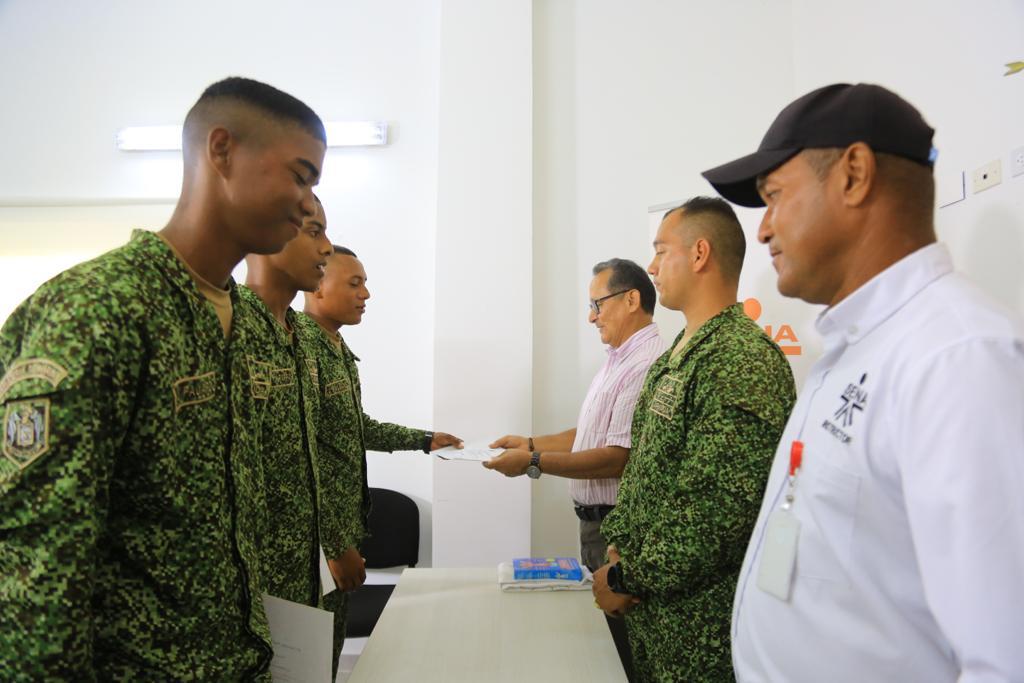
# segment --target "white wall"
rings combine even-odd
[[[842,5],[807,0],[670,3],[640,0],[626,4],[607,0],[535,3],[535,338],[534,428],[545,433],[572,425],[589,381],[604,357],[599,342],[585,320],[590,265],[609,256],[629,256],[646,266],[651,254],[647,243],[662,211],[646,215],[646,208],[714,192],[699,176],[700,171],[753,151],[780,108],[802,93],[834,81],[872,81],[893,88],[919,107],[938,132],[936,142],[941,151],[937,174],[970,170],[994,158],[1003,158],[1004,184],[937,212],[938,233],[952,248],[956,262],[999,299],[1021,312],[1024,306],[1024,177],[1009,178],[1009,150],[1024,145],[1024,74],[1004,78],[1005,63],[1024,59],[1024,4],[1020,0],[868,2]],[[821,348],[812,323],[819,309],[779,296],[765,248],[754,240],[761,210],[739,209],[748,240],[748,253],[738,296],[762,301],[762,325],[790,325],[803,354],[789,357],[799,386]],[[564,481],[548,478],[533,499],[533,549],[536,554],[574,552],[577,532]],[[681,317],[660,310],[663,333],[674,333],[682,324]]]
[[[127,238],[127,225],[160,228],[171,205],[82,208],[1,208],[6,205],[61,201],[81,204],[111,198],[178,197],[181,169],[179,153],[118,153],[113,142],[117,129],[127,125],[178,123],[206,85],[227,75],[245,75],[268,82],[305,100],[326,119],[384,119],[392,122],[392,142],[386,148],[330,149],[319,192],[328,211],[328,235],[358,252],[367,269],[372,297],[362,326],[343,332],[360,358],[366,409],[374,417],[427,428],[432,422],[434,301],[433,296],[437,187],[439,0],[349,0],[345,2],[278,3],[266,1],[140,3],[123,0],[83,3],[66,0],[10,0],[0,3],[0,83],[5,105],[0,110],[0,255],[20,255],[45,246],[53,256],[41,263],[35,282],[5,266],[0,282],[18,298],[71,262],[99,253]],[[409,492],[421,506],[422,560],[431,557],[432,462],[422,454],[370,455],[370,483]],[[65,251],[57,235],[23,230],[27,221],[80,228]],[[0,312],[5,318],[15,301]]]
[[[801,92],[832,82],[877,82],[900,93],[921,110],[927,120],[936,130],[937,178],[968,171],[967,199],[937,211],[936,220],[939,237],[951,246],[956,265],[979,282],[992,295],[1020,313],[1024,307],[1024,176],[1010,177],[1009,151],[1024,146],[1024,73],[1004,77],[1007,62],[1024,61],[1024,3],[1019,0],[983,0],[979,2],[908,0],[898,3],[869,0],[850,6],[794,0],[796,87]],[[1003,160],[1003,184],[975,195],[970,192],[970,171],[996,158]]]
[[[698,171],[745,152],[749,144],[731,131],[749,130],[759,138],[763,122],[792,98],[789,4],[756,2],[737,3],[579,0],[535,3],[535,149],[534,433],[548,433],[573,426],[588,384],[606,356],[597,334],[587,322],[587,289],[593,264],[610,257],[630,257],[646,267],[652,255],[647,207],[711,192]],[[576,553],[577,531],[565,480],[543,477],[533,503],[533,553]],[[747,235],[752,241],[756,224],[746,220]],[[676,329],[682,326],[681,314],[670,315]],[[743,20],[738,22],[736,4],[743,5]],[[748,263],[767,258],[751,252]]]
[[[531,264],[532,150],[531,0],[442,0],[441,89],[437,249],[434,416],[437,427],[482,445],[509,431],[529,431],[532,370],[532,268]],[[434,471],[434,566],[496,566],[497,562],[529,554],[530,487],[526,478],[509,480],[474,463],[436,461]]]
[[[140,205],[108,206],[0,207],[0,325],[14,309],[42,283],[65,269],[125,243],[133,228],[145,225],[164,225],[173,210],[173,205],[166,203]]]

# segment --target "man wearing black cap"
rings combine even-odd
[[[743,206],[767,206],[758,238],[770,248],[781,293],[828,306],[816,323],[826,351],[812,370],[783,434],[737,586],[732,625],[733,661],[738,681],[1024,681],[1024,495],[1024,334],[1021,322],[953,271],[948,249],[935,242],[932,130],[910,104],[879,86],[828,85],[794,101],[775,119],[756,153],[703,173],[721,195]]]

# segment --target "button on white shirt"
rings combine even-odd
[[[1024,681],[1024,330],[1018,320],[953,271],[947,248],[937,244],[919,250],[887,269],[820,317],[816,325],[825,342],[825,352],[808,377],[777,450],[759,518],[749,544],[736,593],[733,618],[733,660],[739,682],[811,683]],[[792,511],[801,524],[790,598],[785,602],[757,588],[757,574],[768,515],[783,502],[790,447],[795,439],[805,443]]]

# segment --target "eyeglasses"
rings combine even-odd
[[[613,297],[632,291],[631,289],[626,289],[595,299],[590,300],[590,304],[589,305],[591,310],[595,316],[599,316],[601,312],[600,303]]]

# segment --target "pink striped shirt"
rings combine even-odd
[[[607,347],[608,358],[593,380],[580,410],[572,452],[608,446],[631,447],[631,424],[635,405],[648,369],[667,347],[659,335],[657,325],[652,323],[635,333],[618,348]],[[618,478],[603,479],[570,479],[570,494],[578,505],[615,505],[619,482]]]

